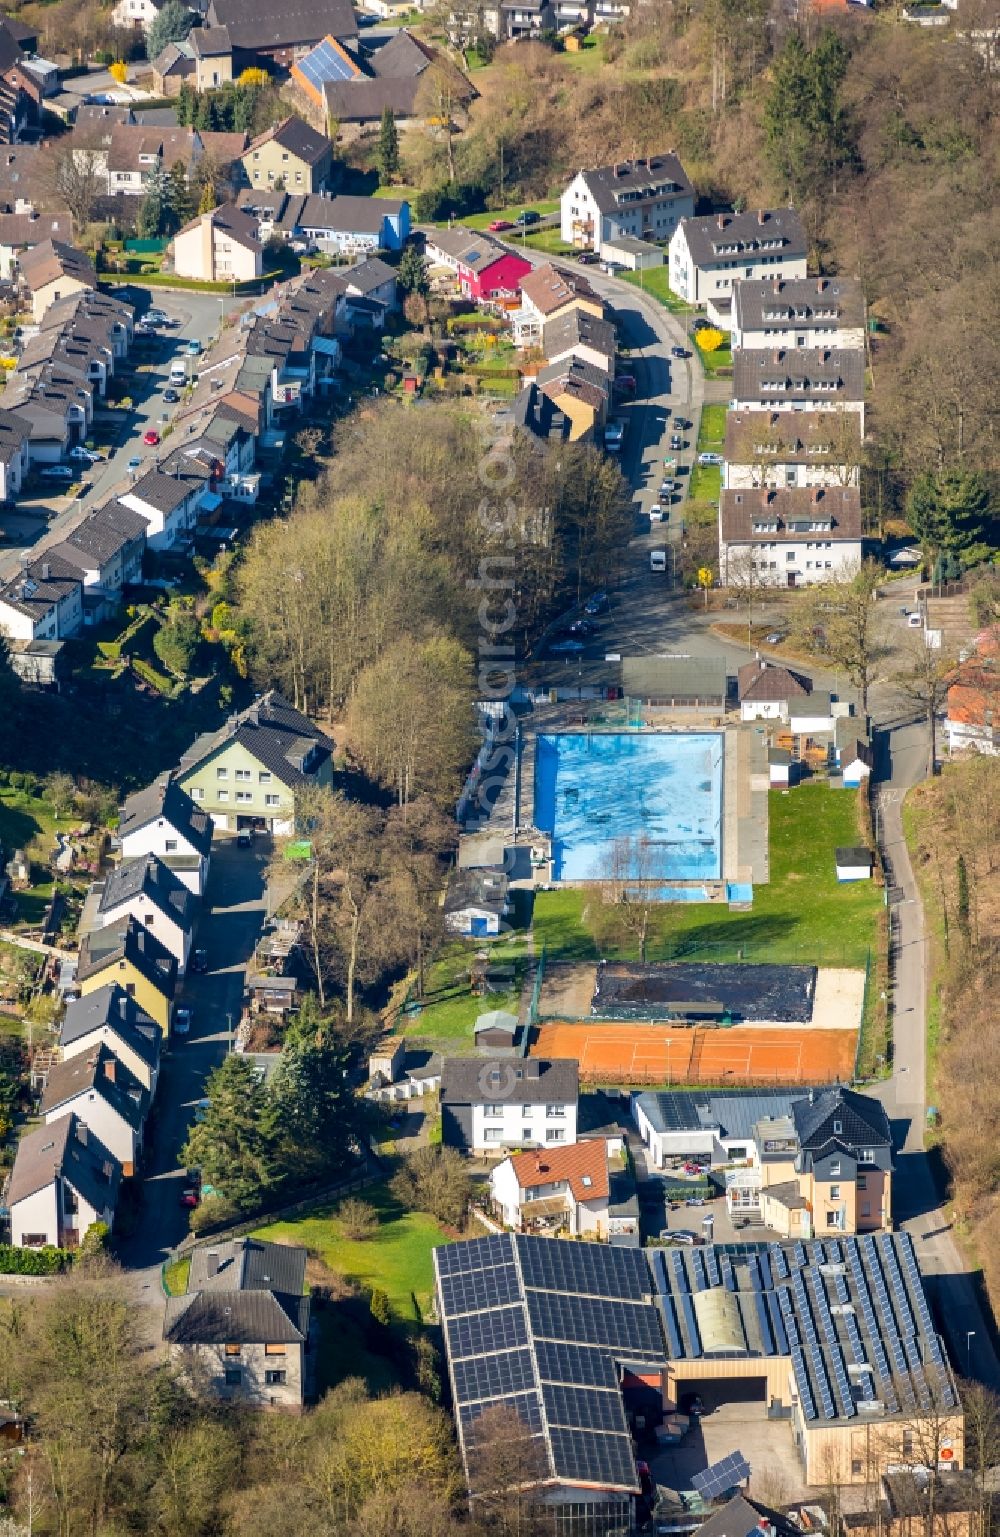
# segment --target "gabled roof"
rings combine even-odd
[[[808,249],[806,235],[797,211],[790,207],[771,210],[750,210],[739,213],[726,212],[682,220],[678,230],[685,238],[692,261],[699,267],[708,266],[740,256],[751,256],[773,250],[780,251],[782,259],[805,257]]]
[[[328,34],[341,40],[357,38],[358,33],[357,19],[350,0],[210,0],[206,18],[209,26],[225,25],[228,29],[234,48],[251,51],[314,44]]]
[[[160,1056],[161,1031],[156,1024],[118,983],[110,983],[68,1003],[60,1031],[60,1043],[64,1048],[106,1028],[120,1038],[150,1067],[155,1068]]]
[[[573,273],[547,262],[526,274],[521,282],[521,292],[543,316],[552,314],[579,298],[603,307],[603,301],[583,274]]]
[[[806,348],[776,348],[738,349],[733,356],[734,373],[732,398],[736,400],[797,401],[803,399],[858,403],[864,401],[864,353],[858,349]]]
[[[512,254],[497,238],[487,231],[470,230],[458,225],[447,229],[428,230],[426,236],[426,246],[440,251],[460,264],[463,268],[478,273],[482,273],[497,262]]]
[[[189,127],[160,128],[147,124],[127,122],[113,124],[108,152],[108,169],[112,172],[138,172],[155,168],[140,157],[151,156],[168,171],[179,161],[186,166],[192,164],[200,141],[197,131]]]
[[[228,28],[224,25],[193,28],[188,39],[195,57],[204,58],[225,56],[232,52],[232,43]],[[207,137],[216,138],[215,133]],[[245,140],[246,135],[239,135]]]
[[[804,488],[722,490],[720,504],[720,532],[723,543],[779,538],[784,541],[815,541],[821,532],[824,539],[856,542],[861,540],[863,532],[860,493],[856,487]]]
[[[379,119],[387,107],[397,119],[415,117],[420,84],[419,78],[392,78],[382,79],[359,78],[350,80],[328,80],[323,83],[323,97],[327,113],[342,122],[367,122]]]
[[[511,418],[515,426],[525,429],[540,439],[558,441],[566,440],[570,432],[571,424],[567,416],[544,391],[540,390],[534,381],[529,381],[515,398],[511,408]]]
[[[83,1052],[51,1067],[40,1105],[41,1114],[45,1115],[83,1094],[99,1096],[134,1132],[140,1131],[149,1108],[149,1093],[102,1042],[92,1053]]]
[[[539,1149],[512,1156],[510,1160],[520,1190],[525,1200],[531,1199],[531,1191],[542,1186],[566,1182],[577,1202],[608,1199],[610,1193],[607,1148],[603,1140],[579,1141],[568,1146]]]
[[[801,1530],[789,1517],[739,1493],[723,1507],[712,1513],[697,1530],[693,1537],[752,1537],[764,1521],[775,1531],[777,1537],[801,1537]]]
[[[257,237],[257,220],[235,204],[230,203],[219,206],[209,214],[197,216],[178,231],[178,236],[183,235],[202,227],[206,219],[210,220],[213,230],[218,230],[244,248],[256,254],[262,251],[262,247]]]
[[[608,359],[609,369],[613,370],[616,345],[615,327],[609,322],[598,318],[586,310],[575,307],[543,324],[543,347],[546,358],[551,358],[575,346],[583,346],[600,353]]]
[[[776,326],[794,327],[798,329],[859,328],[864,324],[864,302],[859,281],[853,278],[821,276],[813,278],[783,278],[742,280],[733,284],[733,320],[740,330],[758,330]]]
[[[790,411],[786,409],[764,410],[727,411],[724,457],[728,463],[742,464],[795,463],[826,465],[857,464],[860,460],[861,438],[860,415],[857,411],[843,410],[835,413],[823,410]]]
[[[507,898],[508,878],[502,871],[483,869],[458,869],[452,873],[448,881],[443,910],[446,914],[460,912],[471,906],[484,908],[502,915]]]
[[[75,1114],[68,1114],[47,1125],[38,1126],[23,1137],[18,1147],[8,1189],[7,1203],[10,1207],[47,1187],[56,1176],[62,1176],[90,1206],[99,1211],[114,1207],[122,1172],[120,1163]]]
[[[385,78],[411,78],[422,74],[439,56],[432,47],[422,41],[406,28],[400,28],[388,42],[376,50],[371,59],[371,66],[378,77]]]
[[[890,1125],[884,1108],[879,1101],[839,1085],[824,1091],[818,1091],[811,1097],[797,1099],[791,1109],[803,1151],[815,1151],[834,1141],[849,1149],[878,1145],[891,1148],[892,1141]],[[870,859],[870,851],[861,851]]]
[[[743,665],[738,671],[738,696],[740,701],[759,702],[780,702],[809,695],[812,690],[811,680],[804,675],[796,673],[783,665],[770,662],[759,657]]]
[[[10,459],[19,453],[23,444],[30,436],[29,429],[15,412],[0,408],[0,462],[9,463]]]
[[[233,162],[241,158],[246,149],[249,139],[245,132],[209,131],[201,130],[200,134],[205,154],[211,157],[222,169],[231,166]],[[225,29],[205,29],[224,33]],[[191,35],[200,35],[199,31]]]
[[[49,238],[44,240],[23,254],[20,260],[20,272],[29,289],[33,293],[64,277],[72,278],[88,287],[97,288],[97,274],[92,264],[85,254],[62,241]]]
[[[122,961],[131,965],[169,1001],[173,999],[176,985],[177,960],[156,937],[131,914],[113,924],[92,931],[83,937],[77,967],[77,980],[82,981],[109,968],[118,968]]]
[[[312,128],[300,117],[292,114],[251,141],[247,156],[252,158],[253,153],[272,142],[298,159],[315,168],[331,151],[331,142],[326,136]]]
[[[467,1057],[445,1059],[442,1065],[441,1104],[479,1104],[502,1098],[522,1103],[576,1104],[579,1092],[579,1065],[575,1059],[526,1059]]]
[[[598,208],[603,214],[612,214],[620,208],[626,210],[642,203],[667,197],[693,196],[693,188],[678,157],[672,152],[664,152],[638,160],[627,160],[581,172]]]
[[[173,779],[163,778],[127,798],[122,809],[118,831],[121,839],[157,822],[166,822],[202,855],[207,856],[211,849],[213,826],[212,818],[204,811],[198,808],[190,795]]]
[[[285,231],[300,229],[381,235],[386,218],[398,218],[404,205],[403,200],[345,195],[329,197],[314,194],[290,198],[281,216],[278,227]]]
[[[50,213],[0,214],[0,245],[16,248],[34,246],[47,239],[72,238],[72,217],[68,209]]]
[[[301,766],[306,754],[317,753],[316,766],[330,756],[330,751],[323,734],[273,689],[241,713],[230,718],[220,730],[197,739],[181,759],[178,772],[182,775],[191,772],[212,755],[233,741],[242,746],[289,788],[294,789],[309,781]]]
[[[245,1238],[205,1244],[193,1250],[186,1296],[168,1300],[163,1336],[172,1344],[257,1343],[303,1343],[308,1335],[310,1300],[305,1294],[306,1249]]]
[[[139,899],[152,902],[167,918],[189,933],[194,921],[195,899],[191,891],[180,882],[156,855],[150,854],[134,859],[126,860],[107,876],[98,907],[100,914],[113,912],[122,906]]]
[[[302,1247],[246,1238],[220,1240],[199,1246],[193,1251],[188,1290],[241,1291],[265,1289],[301,1297],[304,1292],[307,1253]]]
[[[147,519],[116,501],[108,503],[92,512],[64,541],[66,545],[75,547],[100,563],[104,563],[129,544],[144,537],[148,526]]]
[[[370,257],[339,274],[347,286],[347,290],[365,296],[390,282],[396,283],[397,277],[396,269],[377,257]]]

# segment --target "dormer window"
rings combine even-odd
[[[841,1135],[843,1131],[843,1125],[841,1120],[833,1120],[833,1135]]]

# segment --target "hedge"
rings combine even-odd
[[[68,1251],[48,1245],[40,1249],[25,1249],[8,1245],[0,1245],[0,1273],[43,1276],[59,1273],[72,1262],[72,1256]]]
[[[143,659],[133,657],[131,663],[133,671],[141,678],[162,694],[168,696],[172,694],[174,687],[174,682]]]
[[[127,274],[119,275],[101,272],[99,279],[101,286],[169,287],[190,291],[228,295],[233,293],[234,284],[223,282],[203,282],[180,277],[172,273],[154,272],[141,275],[141,282]],[[259,278],[236,284],[236,297],[256,294],[276,282],[286,280],[287,273],[275,270],[264,274]]]

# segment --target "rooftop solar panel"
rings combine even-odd
[[[591,1483],[600,1486],[638,1490],[638,1481],[630,1436],[596,1433],[583,1436],[578,1431],[556,1426],[549,1429],[553,1464],[557,1475],[571,1482]]]
[[[297,62],[297,67],[306,79],[320,90],[325,81],[357,79],[360,71],[325,39]]]
[[[542,1418],[540,1401],[537,1392],[506,1396],[488,1402],[467,1403],[459,1406],[459,1420],[464,1430],[475,1423],[487,1409],[501,1406],[514,1411],[529,1431],[542,1431]]]
[[[771,1257],[775,1275],[779,1280],[788,1278],[789,1273],[789,1269],[787,1257],[781,1247],[777,1245],[773,1245],[771,1249]]]
[[[767,1306],[777,1354],[782,1355],[788,1355],[789,1345],[776,1294],[772,1291],[764,1294]]]
[[[798,1345],[793,1345],[791,1349],[792,1363],[801,1406],[805,1418],[810,1421],[817,1419],[817,1414],[803,1352]]]
[[[759,1268],[764,1291],[770,1291],[773,1287],[773,1283],[770,1260],[767,1251],[762,1249],[759,1258]]]
[[[513,1237],[506,1233],[442,1246],[434,1250],[434,1259],[439,1275],[471,1270],[513,1261]]]
[[[692,1476],[691,1485],[706,1501],[716,1500],[738,1488],[751,1477],[751,1468],[743,1454],[737,1451],[730,1454],[701,1472]]]
[[[616,1390],[612,1391],[568,1387],[560,1385],[546,1385],[541,1389],[548,1425],[593,1430],[629,1435],[621,1394]]]
[[[618,1374],[612,1358],[606,1350],[582,1345],[543,1340],[535,1340],[535,1355],[539,1377],[542,1382],[564,1383],[568,1385],[608,1388],[619,1388]]]
[[[554,1243],[549,1239],[527,1235],[516,1240],[524,1286],[625,1300],[640,1301],[653,1289],[644,1250],[591,1244]]]
[[[475,1312],[520,1300],[520,1286],[514,1265],[499,1265],[493,1268],[443,1275],[440,1279],[440,1291],[443,1309],[446,1317]]]
[[[763,1353],[771,1356],[774,1352],[774,1345],[767,1308],[765,1302],[765,1296],[760,1290],[756,1290],[753,1295],[759,1324]]]
[[[525,1348],[479,1357],[471,1357],[453,1362],[456,1401],[463,1403],[509,1395],[535,1388],[535,1375],[530,1349]]]
[[[664,1359],[664,1344],[657,1313],[653,1307],[586,1296],[569,1296],[553,1292],[530,1290],[527,1295],[529,1315],[534,1333],[538,1337],[607,1346],[629,1354]]]
[[[696,1358],[702,1355],[700,1335],[695,1317],[691,1294],[685,1291],[679,1294],[679,1300],[689,1344],[688,1354]]]
[[[484,1355],[528,1344],[523,1305],[518,1305],[447,1320],[446,1327],[450,1354],[453,1361],[466,1357]]]

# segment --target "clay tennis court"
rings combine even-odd
[[[539,1025],[529,1054],[546,1058],[577,1058],[582,1080],[626,1085],[696,1083],[719,1085],[726,1082],[795,1084],[852,1080],[858,1034],[855,1029],[819,1029],[809,1026],[761,1026],[739,1025],[723,1029],[596,1021],[592,1023],[547,1022]]]

